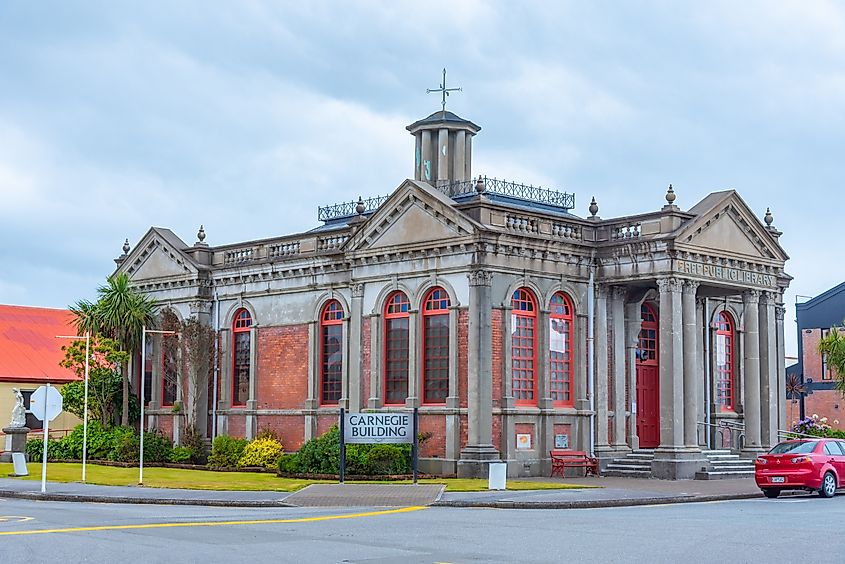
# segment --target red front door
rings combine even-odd
[[[660,441],[659,367],[658,362],[658,322],[653,308],[647,304],[643,304],[641,310],[642,322],[637,353],[636,369],[637,383],[637,432],[640,448],[656,448]]]

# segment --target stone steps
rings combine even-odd
[[[696,472],[695,479],[702,480],[731,479],[738,479],[754,477],[754,464],[753,460],[743,458],[726,450],[713,450],[709,451],[705,450],[703,453],[708,461],[708,466],[707,470]]]
[[[615,459],[609,463],[602,473],[603,476],[638,478],[643,478],[647,479],[651,477],[651,463],[654,457],[653,451],[647,450],[638,450],[628,454],[624,457]]]

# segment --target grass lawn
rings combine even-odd
[[[144,485],[148,487],[211,490],[264,491],[292,492],[314,483],[334,483],[330,481],[282,478],[270,473],[234,472],[220,472],[154,467],[144,467]],[[125,468],[87,464],[87,484],[133,486],[138,482],[138,468]],[[443,478],[439,479],[421,479],[419,483],[436,484],[446,484],[447,491],[456,492],[487,491],[487,479],[475,479]],[[81,463],[49,463],[47,469],[47,480],[57,482],[81,482]],[[545,482],[515,481],[507,481],[507,490],[537,490],[583,488],[587,486]],[[41,463],[28,463],[29,476],[18,479],[41,480]],[[11,464],[0,464],[0,476],[8,476],[13,470]],[[384,482],[385,483],[411,483],[411,480]],[[359,482],[364,483],[383,483],[379,482]]]

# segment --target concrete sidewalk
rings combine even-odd
[[[611,507],[753,498],[762,496],[753,479],[702,481],[671,481],[624,478],[533,478],[532,481],[546,481],[588,486],[583,489],[514,491],[444,492],[431,506],[548,509]],[[301,501],[287,500],[293,493],[266,491],[226,491],[192,490],[121,486],[103,486],[87,484],[47,482],[47,493],[41,494],[39,481],[0,478],[0,497],[52,501],[250,507],[286,507],[303,506]],[[392,499],[391,505],[395,505],[397,490],[411,486],[370,485],[366,488],[348,488],[348,502],[334,494],[332,504],[339,506],[381,506],[387,498]],[[417,505],[419,496],[410,495],[404,505]],[[319,505],[326,506],[326,499],[321,499]],[[373,493],[383,488],[385,492]]]

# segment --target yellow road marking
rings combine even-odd
[[[187,522],[139,524],[131,525],[111,525],[54,529],[32,530],[0,532],[0,536],[44,534],[117,530],[166,528],[179,527],[206,527],[244,525],[271,524],[300,523],[357,518],[402,513],[426,509],[426,506],[414,506],[399,509],[341,515],[335,515],[289,519],[273,519],[233,521]]]

